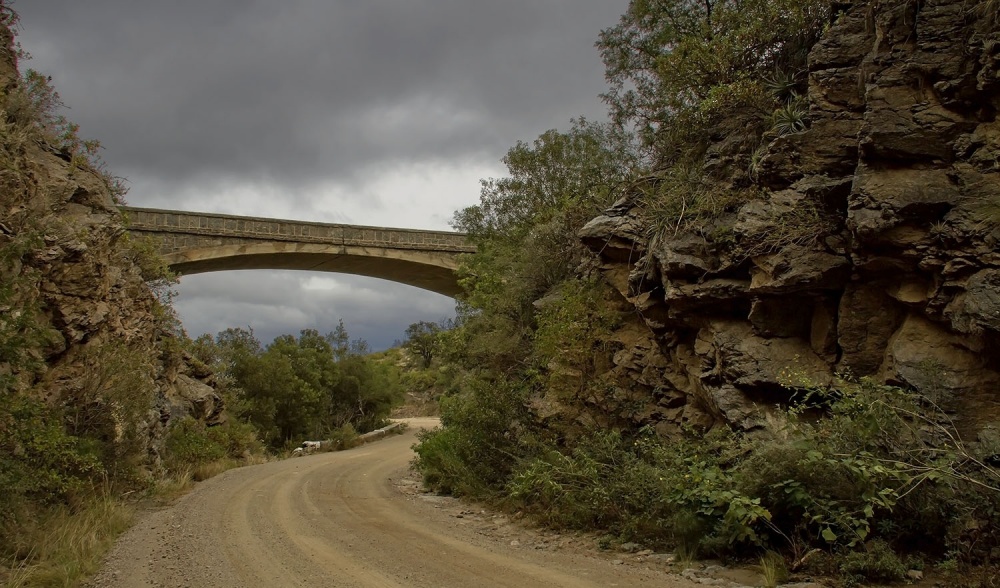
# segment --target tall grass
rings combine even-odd
[[[28,557],[11,565],[6,574],[5,585],[11,588],[30,587],[68,587],[78,585],[83,579],[97,571],[103,556],[119,535],[127,529],[133,520],[134,508],[111,498],[100,496],[88,500],[76,508],[55,507],[39,514],[34,524],[22,529],[24,545],[31,545]],[[0,582],[5,579],[0,574]]]

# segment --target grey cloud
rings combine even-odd
[[[48,47],[36,67],[51,72],[85,134],[100,134],[113,170],[175,180],[224,173],[296,183],[319,177],[346,177],[381,160],[468,156],[471,152],[496,158],[517,139],[530,139],[546,128],[565,125],[568,114],[602,115],[597,95],[603,88],[599,58],[592,46],[600,29],[613,24],[626,3],[603,0],[508,0],[501,2],[458,0],[406,0],[247,2],[243,0],[162,2],[45,0],[20,4],[23,43]],[[390,124],[373,124],[388,115],[400,119]]]
[[[51,75],[82,135],[102,141],[110,171],[133,180],[131,204],[367,224],[390,224],[405,215],[404,226],[441,225],[454,209],[474,202],[479,189],[472,185],[466,204],[456,204],[456,189],[428,184],[420,194],[392,183],[392,195],[376,182],[413,163],[432,168],[491,169],[517,140],[530,140],[549,128],[565,127],[572,116],[602,117],[605,110],[597,95],[605,89],[602,66],[593,45],[600,29],[614,25],[628,0],[22,0],[14,5],[22,20],[20,41],[36,58],[26,64]],[[342,317],[353,336],[367,338],[376,348],[390,345],[412,321],[439,319],[453,312],[452,300],[400,285],[350,276],[336,277],[334,290],[308,290],[310,275],[273,272],[228,272],[183,278],[176,306],[191,335],[251,324],[263,341],[307,327],[329,332]]]

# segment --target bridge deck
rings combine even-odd
[[[157,233],[177,233],[181,234],[306,243],[318,243],[365,247],[378,247],[461,253],[475,252],[475,247],[469,243],[465,234],[455,232],[377,227],[240,216],[212,213],[202,213],[134,207],[122,207],[122,211],[128,215],[130,231]]]

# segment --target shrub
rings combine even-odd
[[[814,547],[847,553],[865,552],[843,561],[845,577],[883,579],[895,574],[891,547],[917,548],[932,558],[948,554],[962,563],[987,562],[997,548],[1000,535],[1000,478],[984,457],[962,442],[945,414],[926,399],[900,388],[863,381],[845,382],[836,390],[796,391],[798,407],[788,411],[786,426],[748,436],[717,428],[704,436],[665,441],[646,428],[638,431],[595,431],[566,448],[539,428],[524,436],[510,433],[529,430],[522,418],[495,411],[496,398],[468,394],[451,399],[443,429],[422,435],[418,462],[430,487],[443,491],[499,498],[552,526],[603,530],[626,540],[675,545],[691,556],[759,553],[760,549],[787,549],[796,561]],[[827,416],[805,417],[820,410]]]
[[[508,486],[508,491],[519,507],[535,514],[547,523],[565,527],[606,529],[625,539],[657,544],[681,544],[687,553],[722,553],[730,546],[762,544],[770,515],[760,504],[760,499],[745,495],[735,489],[731,474],[724,466],[740,443],[739,438],[726,434],[713,434],[706,441],[666,444],[647,430],[636,436],[626,436],[616,431],[604,431],[585,437],[569,452],[551,450],[523,464]]]
[[[490,383],[482,380],[471,380],[466,390],[454,396],[443,398],[441,419],[444,427],[418,433],[420,443],[414,447],[417,457],[416,464],[422,472],[426,486],[441,492],[484,497],[493,496],[507,483],[518,461],[531,453],[533,443],[526,403],[528,391],[523,387],[507,382]]]
[[[886,582],[899,582],[905,579],[907,570],[897,555],[884,541],[875,540],[866,544],[863,550],[849,553],[844,556],[840,566],[841,575],[846,586],[857,586],[861,581]]]
[[[208,428],[198,421],[190,417],[186,417],[172,425],[165,442],[165,447],[167,454],[165,460],[173,470],[182,465],[195,465],[221,459],[227,456],[227,447],[212,435],[208,435]]]
[[[349,423],[331,431],[328,437],[329,443],[327,446],[330,450],[335,451],[347,449],[358,446],[361,442],[359,434],[351,424]]]
[[[181,470],[187,467],[202,465],[229,458],[234,459],[246,459],[263,451],[263,445],[257,437],[257,432],[251,424],[235,422],[210,427],[190,417],[186,417],[171,426],[165,442],[166,453],[165,461],[169,469]]]

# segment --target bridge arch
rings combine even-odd
[[[180,275],[242,269],[287,269],[347,273],[391,280],[453,297],[460,291],[455,273],[458,266],[458,255],[475,251],[462,233],[360,226],[128,207],[122,207],[128,217],[130,234],[154,236],[164,260]]]

